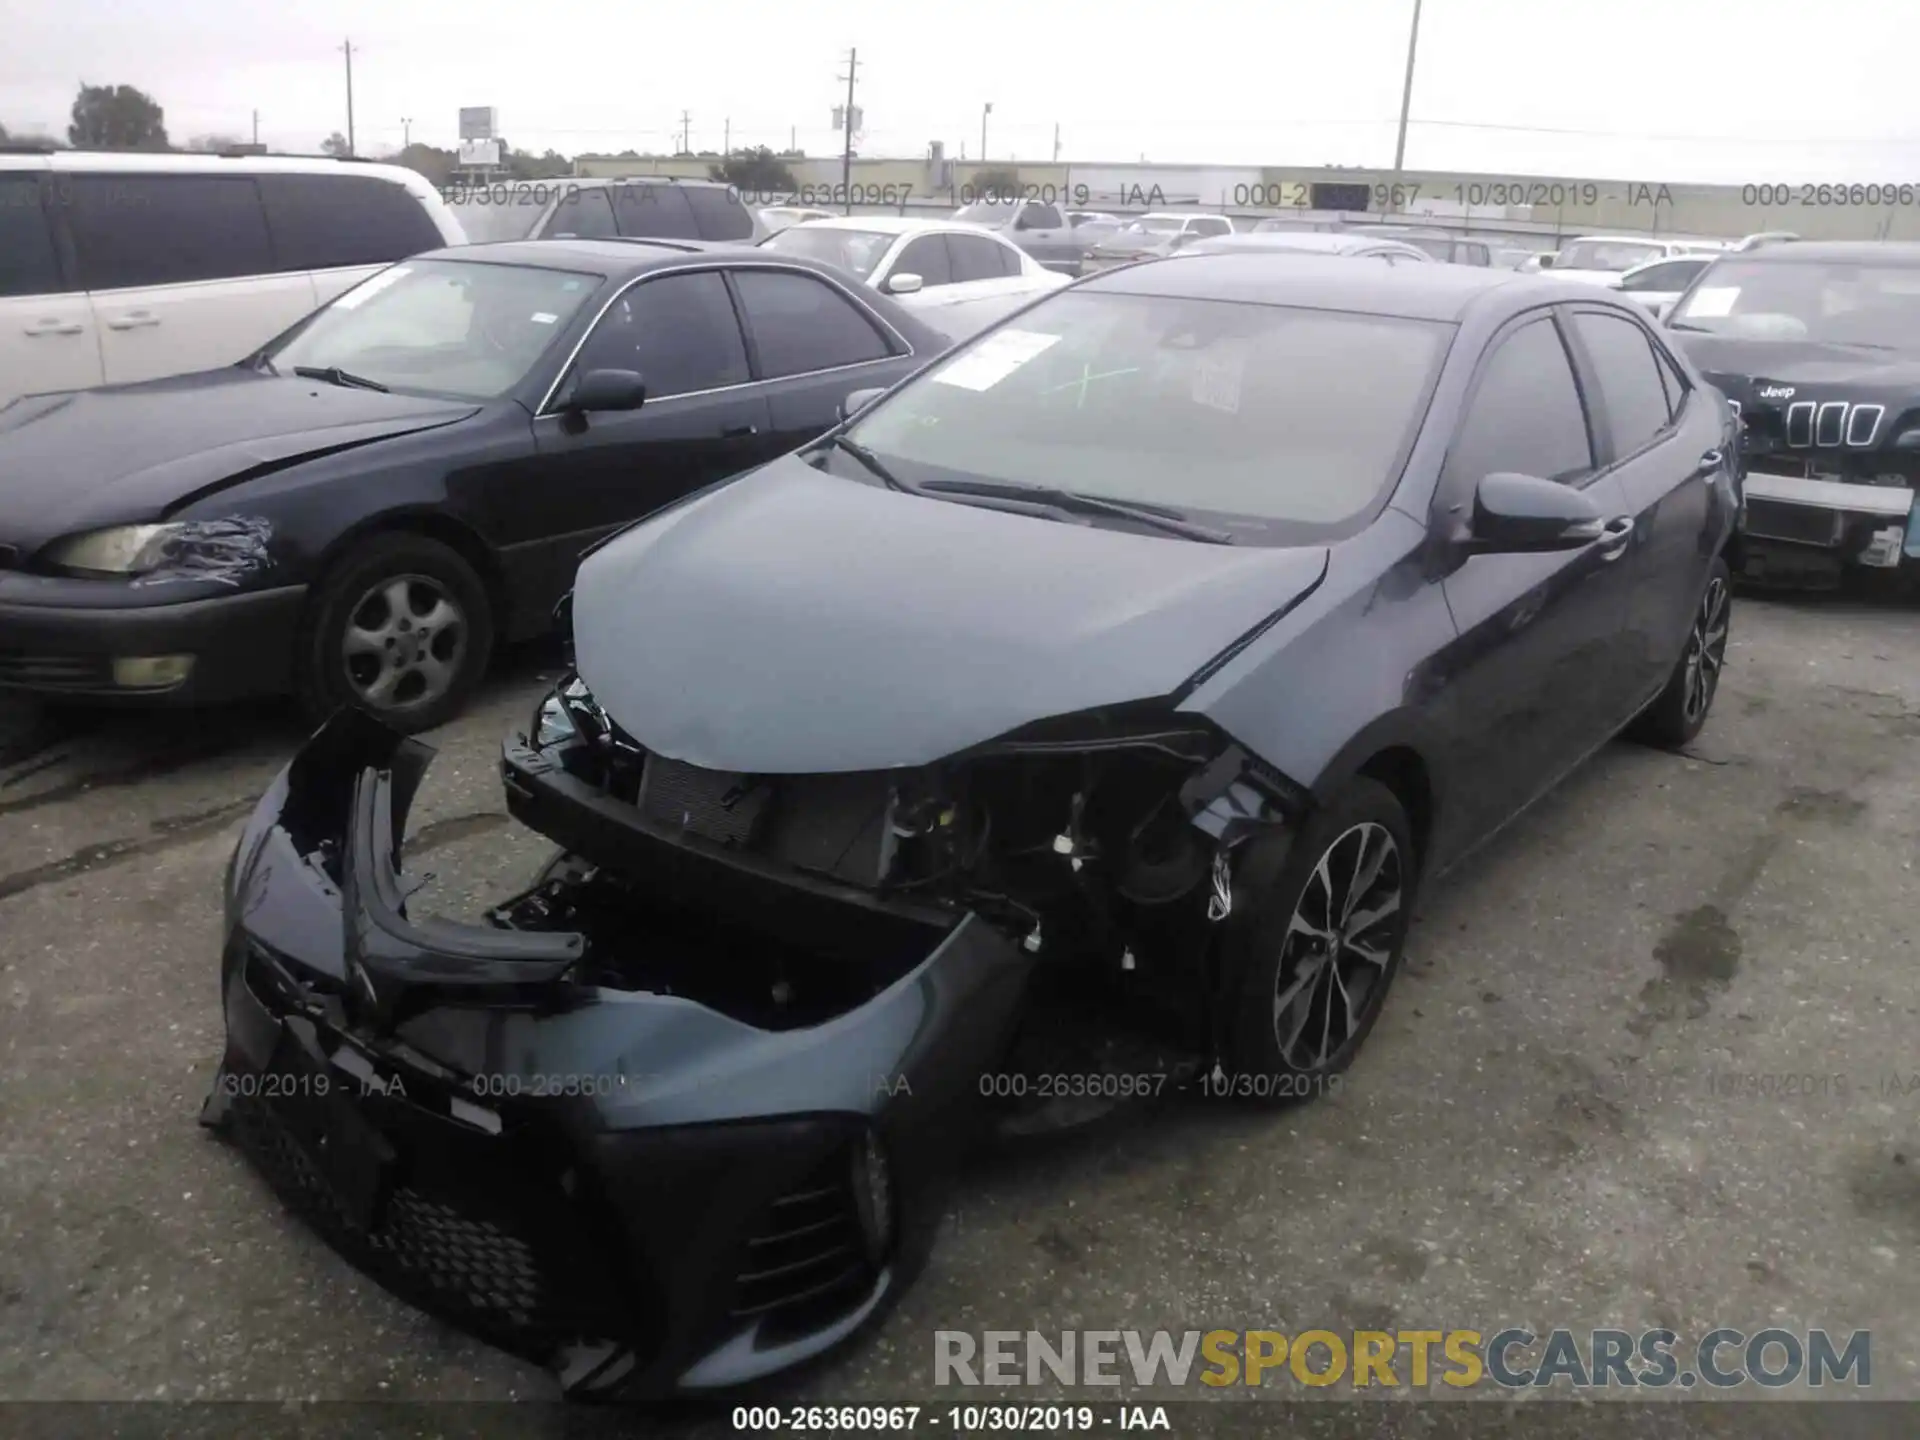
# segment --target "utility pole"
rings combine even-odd
[[[797,126],[790,126],[790,137],[789,152],[797,151]]]
[[[1053,150],[1053,160],[1056,164],[1059,160],[1061,147],[1060,125],[1057,121],[1055,127]]]
[[[731,157],[730,128],[730,117],[724,120],[723,159]]]
[[[410,117],[402,117],[403,133],[403,149],[410,148],[410,127],[412,122]]]
[[[1414,77],[1421,4],[1421,0],[1414,0],[1401,109],[1398,128],[1392,178],[1388,199],[1389,207],[1396,208],[1395,194],[1400,184],[1409,119],[1411,91]]]
[[[690,137],[690,113],[683,109],[681,120],[682,133],[681,138],[681,153],[686,154],[691,154]]]
[[[258,146],[258,135],[259,131],[258,120],[258,112],[256,108],[252,113],[252,143]]]
[[[991,102],[987,102],[983,108],[980,152],[979,161],[984,164],[987,158],[987,117],[991,114],[993,107]]]
[[[347,152],[349,156],[356,154],[352,79],[352,63],[353,47],[349,39],[341,48],[345,55],[347,115],[347,135],[348,147]]]
[[[857,73],[857,49],[849,49],[846,79],[847,91],[843,121],[843,163],[842,170],[843,214],[851,215],[851,167],[855,111],[854,107],[855,81]]]

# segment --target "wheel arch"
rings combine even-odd
[[[423,506],[383,511],[351,527],[327,545],[315,561],[313,593],[317,594],[326,575],[358,546],[384,535],[415,535],[442,543],[459,555],[478,575],[491,611],[493,633],[498,638],[505,635],[511,622],[511,589],[496,553],[472,526],[442,510]]]

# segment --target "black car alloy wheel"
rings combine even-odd
[[[1324,1070],[1350,1046],[1385,994],[1394,941],[1388,927],[1397,920],[1404,902],[1404,870],[1401,852],[1392,834],[1381,824],[1365,821],[1346,830],[1321,855],[1297,901],[1285,937],[1272,1000],[1272,1020],[1278,1052],[1289,1066],[1303,1072]]]
[[[470,622],[457,598],[439,581],[426,575],[410,574],[390,578],[368,589],[353,606],[343,635],[342,656],[349,684],[365,706],[373,710],[432,705],[451,691],[460,674],[471,637]]]
[[[1730,587],[1725,577],[1715,572],[1708,584],[1689,636],[1684,662],[1685,683],[1683,712],[1687,723],[1696,726],[1703,722],[1715,694],[1724,662],[1730,627]]]

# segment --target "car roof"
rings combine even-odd
[[[1357,312],[1456,323],[1484,303],[1509,312],[1556,301],[1608,304],[1635,314],[1629,301],[1614,301],[1591,286],[1491,267],[1432,264],[1408,266],[1362,266],[1336,255],[1281,257],[1250,249],[1176,255],[1101,272],[1070,287],[1075,291],[1161,296]]]
[[[1815,262],[1893,265],[1920,265],[1920,241],[1786,241],[1782,240],[1737,254],[1741,263],[1800,263]]]
[[[582,188],[602,187],[611,185],[640,186],[656,184],[706,188],[733,188],[728,182],[702,178],[652,174],[644,175],[601,177],[563,177],[568,184]]]
[[[1424,259],[1424,253],[1401,243],[1393,236],[1364,232],[1301,231],[1242,232],[1205,239],[1197,243],[1205,248],[1204,253],[1229,253],[1238,251],[1285,250],[1347,254],[1364,250],[1376,250],[1388,253],[1418,255]]]
[[[749,242],[718,242],[635,238],[553,239],[499,241],[442,248],[412,256],[413,260],[445,260],[569,270],[612,277],[629,276],[674,263],[684,263],[690,255],[753,260],[834,271],[800,256],[768,251]]]
[[[426,179],[409,167],[354,158],[215,152],[148,153],[144,152],[46,149],[27,142],[0,148],[0,169],[18,170],[27,169],[65,173],[100,171],[119,173],[228,174],[367,174],[404,185],[426,187]]]
[[[811,220],[793,228],[851,230],[898,235],[915,234],[927,231],[953,231],[994,235],[993,231],[984,227],[950,219],[929,219],[895,216],[833,216]]]

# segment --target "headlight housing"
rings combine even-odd
[[[42,554],[42,564],[54,572],[86,577],[137,577],[164,573],[184,579],[208,579],[232,584],[270,565],[268,545],[272,526],[257,517],[225,517],[217,519],[113,526],[73,535],[52,543]]]

